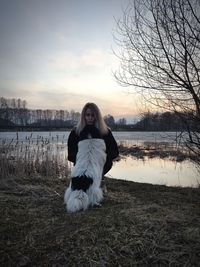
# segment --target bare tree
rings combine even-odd
[[[144,99],[150,104],[166,110],[172,110],[179,114],[186,124],[188,132],[190,147],[199,157],[200,153],[200,0],[133,0],[124,12],[122,20],[118,21],[115,39],[121,50],[117,54],[121,62],[119,70],[115,73],[115,77],[120,84],[124,86],[131,86],[143,95]]]
[[[26,109],[27,105],[27,101],[25,100],[23,100],[22,103],[22,108],[25,109]]]
[[[64,110],[64,113],[65,121],[69,119],[69,114],[68,110]]]
[[[5,109],[9,107],[8,106],[7,99],[6,99],[3,97],[1,97],[0,100],[0,107],[1,109]]]
[[[13,98],[11,100],[11,108],[14,108],[15,110],[16,106],[16,100],[17,99]]]
[[[125,118],[121,118],[115,123],[118,125],[126,125],[127,123],[127,122]]]
[[[105,122],[109,127],[113,127],[115,125],[115,121],[114,117],[110,114],[106,115],[103,117],[103,118]]]
[[[22,108],[22,101],[19,97],[17,100],[17,108],[20,109]]]

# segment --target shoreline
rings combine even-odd
[[[200,259],[200,188],[169,187],[162,185],[155,185],[115,179],[107,177],[105,181],[107,190],[102,206],[93,208],[73,214],[68,214],[63,203],[64,190],[68,183],[67,179],[60,179],[56,177],[27,176],[8,180],[0,184],[0,212],[5,215],[0,218],[1,239],[0,244],[0,263],[4,266],[28,266],[32,265],[43,266],[143,266],[183,266],[187,262],[188,266],[198,266]]]

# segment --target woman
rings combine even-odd
[[[111,168],[113,159],[119,155],[117,144],[110,130],[106,125],[103,119],[100,111],[96,104],[92,103],[87,103],[83,108],[80,120],[76,127],[71,132],[68,139],[68,160],[74,163],[74,166],[72,170],[70,185],[66,190],[64,199],[68,212],[74,212],[83,209],[83,210],[87,209],[91,205],[97,205],[103,200],[103,194],[100,187],[102,176],[108,172]]]

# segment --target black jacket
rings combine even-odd
[[[117,144],[110,130],[108,128],[108,133],[105,135],[101,136],[99,130],[94,126],[85,126],[85,128],[81,131],[80,135],[77,135],[75,129],[73,129],[70,133],[68,140],[68,160],[74,163],[75,165],[76,161],[76,157],[78,150],[78,142],[87,138],[88,133],[90,134],[92,138],[102,138],[104,141],[106,145],[106,151],[107,157],[106,162],[104,166],[103,174],[105,174],[111,169],[112,165],[112,161],[117,157],[118,157],[119,153]]]

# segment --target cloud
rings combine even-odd
[[[3,83],[2,82],[1,95],[5,97],[16,98],[20,97],[21,98],[27,100],[29,108],[51,109],[65,109],[69,110],[74,109],[80,112],[86,102],[95,102],[101,109],[103,114],[110,114],[118,116],[122,114],[129,116],[128,115],[136,113],[133,103],[133,96],[123,92],[121,87],[118,86],[111,73],[112,67],[115,66],[116,58],[107,51],[95,48],[83,52],[78,55],[65,51],[52,55],[51,59],[48,63],[42,62],[47,65],[41,67],[39,63],[37,72],[33,72],[28,76],[26,72],[22,73],[19,79],[3,79],[7,82]]]
[[[85,94],[87,93],[82,94],[77,92],[65,91],[64,93],[62,89],[49,92],[44,91],[38,92],[38,97],[40,100],[41,108],[44,108],[44,101],[45,103],[45,108],[62,109],[66,109],[70,110],[73,109],[81,112],[83,106],[88,102],[94,102],[99,106],[102,111],[102,115],[109,114],[120,116],[129,116],[133,115],[137,113],[133,106],[129,103],[131,103],[131,97],[123,94],[122,93],[120,98],[116,95],[111,96],[113,97],[103,96],[98,96],[94,94]],[[36,104],[38,107],[38,102]]]
[[[93,71],[91,72],[104,70],[110,68],[113,64],[114,57],[110,54],[107,52],[100,49],[90,49],[92,50],[85,51],[81,54],[75,54],[65,51],[60,53],[56,55],[52,58],[51,59],[49,63],[51,68],[57,71],[64,71],[69,72],[67,71],[73,72],[71,71],[81,72],[85,72],[88,70]]]
[[[24,98],[26,96],[31,96],[32,94],[32,92],[28,90],[24,89],[21,88],[20,90],[16,88],[8,87],[1,87],[0,90],[0,96],[2,96],[6,98],[18,98],[22,97]]]
[[[108,79],[108,83],[106,85],[105,76],[101,76],[105,79],[102,84],[101,77],[98,77],[99,80],[95,80],[96,78],[87,81],[87,79],[83,85],[83,78],[77,80],[61,79],[55,81],[51,83],[47,83],[47,81],[36,80],[31,82],[18,82],[14,81],[10,83],[8,87],[0,87],[1,96],[9,98],[20,98],[26,100],[29,108],[52,109],[65,109],[69,110],[74,109],[80,112],[86,102],[95,102],[101,109],[103,114],[110,114],[119,116],[121,115],[126,116],[137,113],[136,107],[133,103],[136,95],[124,93],[119,87],[113,88],[112,89]]]
[[[110,93],[116,92],[116,88],[120,89],[116,82],[112,76],[112,68],[115,63],[115,57],[107,52],[100,49],[92,49],[84,52],[79,55],[66,52],[60,52],[52,57],[49,63],[49,72],[50,74],[47,82],[50,86],[57,88],[69,89],[71,91],[91,95],[95,94],[99,97],[106,97]]]

